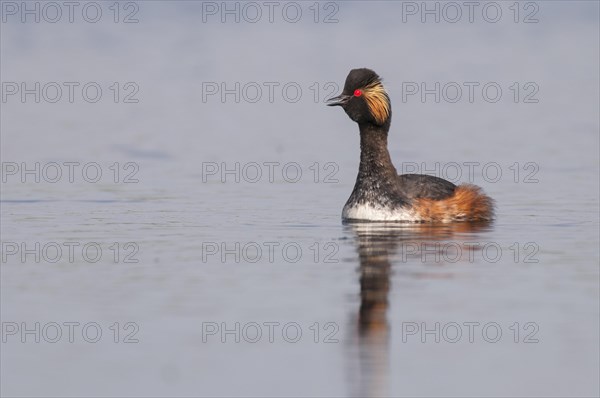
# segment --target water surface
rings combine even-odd
[[[2,82],[63,82],[96,83],[104,89],[102,99],[92,104],[79,97],[54,103],[10,96],[2,103],[1,150],[4,178],[0,200],[2,221],[1,303],[3,330],[1,366],[3,396],[598,396],[599,345],[598,94],[598,4],[593,2],[539,2],[538,23],[515,23],[508,3],[500,3],[505,16],[496,24],[483,20],[434,23],[402,18],[402,2],[338,3],[337,23],[322,23],[325,3],[316,24],[306,2],[299,23],[202,20],[202,2],[137,2],[139,23],[114,23],[107,4],[100,22],[23,23],[11,18],[1,25]],[[431,225],[342,224],[339,213],[354,184],[359,156],[357,127],[338,109],[327,108],[322,101],[341,86],[349,69],[368,65],[384,77],[394,108],[389,150],[399,171],[420,171],[479,185],[497,201],[497,221],[486,225]],[[488,102],[478,93],[473,102],[404,95],[408,86],[425,82],[429,88],[454,82],[497,83],[504,92],[499,102]],[[271,102],[266,91],[258,102],[249,101],[252,92],[204,97],[207,87],[236,86],[278,84]],[[303,91],[294,103],[278,89],[292,83]],[[136,83],[138,103],[123,103],[127,82]],[[95,344],[95,326],[82,335],[83,326],[93,322],[103,331]],[[33,168],[40,163],[39,182],[20,168]],[[62,178],[53,180],[52,161],[61,165]],[[79,323],[70,343],[66,322]],[[54,336],[53,322],[61,326],[62,337],[54,344]],[[72,183],[64,162],[76,162]],[[534,86],[538,102],[523,102]],[[120,96],[115,104],[113,82],[119,82]],[[103,176],[95,183],[93,172],[99,168]],[[514,82],[521,91],[514,102]]]

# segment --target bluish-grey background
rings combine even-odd
[[[245,2],[225,5],[250,14],[220,16],[222,2],[121,1],[116,24],[113,2],[98,2],[103,14],[95,24],[81,17],[86,2],[77,3],[72,24],[63,5],[61,21],[53,23],[30,16],[12,15],[13,2],[2,2],[0,65],[4,99],[1,104],[2,215],[1,316],[4,332],[1,355],[2,396],[599,396],[599,217],[599,5],[593,1],[478,2],[470,23],[466,6],[455,24],[453,6],[443,2],[426,2],[440,10],[440,22],[422,12],[422,2],[276,2],[272,23],[263,2],[259,20]],[[363,226],[342,226],[340,211],[352,189],[359,159],[357,128],[339,108],[326,108],[324,100],[342,87],[347,72],[354,67],[371,67],[383,77],[394,108],[389,150],[399,171],[418,165],[421,171],[444,176],[443,166],[460,164],[461,181],[478,183],[499,205],[496,223],[479,229]],[[99,262],[65,256],[56,263],[6,253],[11,244],[35,247],[35,243],[96,242],[105,250]],[[13,165],[35,167],[35,163],[98,162],[104,174],[100,182],[88,183],[77,173],[72,184],[65,175],[55,184],[6,171]],[[98,322],[104,335],[94,344],[76,334],[72,344],[65,335],[56,343],[6,333],[11,324],[33,328],[37,321],[42,327],[52,322]],[[221,334],[202,336],[207,325],[244,326],[256,322],[298,323],[304,335],[294,344],[277,334],[254,343]],[[465,334],[456,344],[427,334],[403,335],[407,327],[434,329],[455,322],[467,333],[466,322],[497,323],[504,334],[497,343],[487,342],[479,328],[471,343]],[[72,104],[64,94],[57,103],[6,93],[8,85],[79,82]],[[472,104],[465,90],[459,102],[403,94],[412,83],[434,85],[479,83]],[[207,164],[241,169],[251,163],[279,162],[272,182],[264,166],[259,181],[204,173]],[[279,244],[271,261],[266,250],[207,256],[206,248],[252,244]],[[138,248],[137,263],[114,262],[111,244],[123,248],[130,241]],[[254,92],[207,96],[206,87],[233,88],[263,86],[262,97],[253,103]],[[123,183],[125,169],[115,184],[110,165],[137,165],[136,183]],[[84,101],[80,87],[94,81],[104,90],[98,103]],[[484,100],[480,87],[492,81],[504,90],[497,103]],[[299,165],[303,175],[293,184],[280,171],[285,164]],[[122,343],[126,322],[136,323],[138,343]],[[280,249],[289,243],[303,252],[294,263]],[[303,90],[294,102],[281,91],[286,83]],[[491,245],[491,252],[464,249],[473,241]],[[486,163],[503,172],[501,178],[481,171]],[[116,344],[110,327],[117,321],[122,331]],[[110,86],[117,82],[122,91],[116,104]],[[464,162],[479,162],[472,179]],[[277,85],[271,102],[264,82]],[[136,104],[123,100],[137,86]],[[457,247],[465,250],[456,262],[449,252]],[[334,330],[336,342],[324,343],[328,330]],[[535,342],[525,343],[525,337],[536,328]],[[498,22],[489,22],[497,8],[502,12]],[[516,81],[520,91],[516,103],[512,88]],[[292,24],[296,7],[303,12]],[[123,23],[128,14],[139,22]],[[315,343],[314,322],[321,331]]]

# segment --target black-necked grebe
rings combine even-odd
[[[391,103],[379,76],[371,69],[352,69],[346,79],[342,94],[329,100],[329,106],[341,106],[352,120],[359,124],[361,156],[358,175],[353,191],[343,209],[342,216],[345,220],[431,222],[478,221],[492,220],[494,213],[493,200],[482,192],[480,188],[474,185],[464,184],[458,186],[441,178],[427,175],[411,174],[398,175],[390,157],[387,147],[387,138],[391,120]]]

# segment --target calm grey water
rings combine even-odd
[[[77,3],[69,23],[69,8],[57,2],[62,18],[55,24],[56,8],[38,2],[40,22],[23,12],[20,2],[2,2],[1,49],[2,110],[1,125],[2,184],[1,197],[1,392],[3,396],[599,396],[599,8],[596,2],[557,1],[477,3],[470,22],[467,6],[428,2],[441,18],[426,14],[421,2],[276,3],[272,16],[264,3],[138,1],[100,4]],[[341,110],[324,107],[323,100],[339,91],[350,68],[368,66],[383,76],[394,107],[389,149],[399,172],[421,172],[479,185],[498,202],[497,220],[489,225],[428,226],[371,224],[343,225],[339,213],[352,189],[358,165],[358,129]]]

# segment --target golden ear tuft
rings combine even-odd
[[[364,97],[371,112],[378,124],[383,124],[388,118],[390,114],[390,105],[389,98],[381,82],[377,81],[364,88]]]

